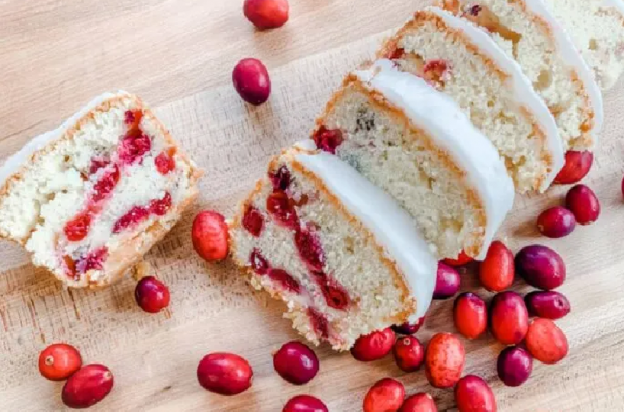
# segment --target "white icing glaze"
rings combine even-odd
[[[603,0],[603,4],[609,7],[613,7],[616,8],[624,17],[624,1],[620,0]]]
[[[446,151],[466,174],[466,183],[478,193],[484,205],[487,219],[482,254],[476,258],[484,258],[495,233],[512,207],[514,198],[514,183],[507,173],[505,166],[491,141],[476,129],[454,101],[450,97],[439,92],[427,84],[423,79],[398,70],[389,59],[378,60],[369,70],[354,72],[367,87],[382,93],[386,99],[403,110],[419,128],[423,128],[442,150]]]
[[[386,193],[372,184],[355,170],[337,157],[321,151],[311,154],[302,151],[294,157],[299,163],[323,181],[325,185],[359,221],[371,231],[375,238],[385,250],[388,258],[395,261],[417,303],[417,313],[409,318],[411,323],[425,314],[431,302],[436,280],[438,263],[430,250],[428,245],[413,223],[411,216],[404,210]],[[314,149],[308,142],[303,142],[297,146],[304,149]]]
[[[457,17],[436,7],[428,7],[427,10],[439,16],[448,26],[461,31],[467,36],[470,41],[477,45],[479,50],[485,54],[493,61],[510,77],[510,85],[518,103],[529,110],[545,134],[549,151],[552,155],[553,161],[553,168],[539,190],[545,191],[549,187],[564,164],[564,154],[563,147],[556,122],[550,111],[544,102],[535,91],[530,81],[523,73],[521,68],[517,62],[509,57],[492,39],[489,35],[465,19]]]
[[[593,73],[576,47],[567,32],[551,13],[547,9],[544,0],[524,0],[529,11],[537,15],[549,24],[559,50],[562,56],[567,63],[575,67],[577,73],[589,97],[591,107],[594,111],[594,126],[590,132],[594,141],[594,146],[597,142],[604,123],[604,112],[602,94]]]
[[[124,95],[129,95],[129,93],[121,90],[116,93],[104,93],[96,97],[77,112],[65,121],[57,128],[35,137],[28,142],[17,152],[8,158],[0,169],[0,185],[4,184],[5,181],[18,171],[23,164],[28,161],[33,154],[47,146],[49,144],[62,137],[65,132],[72,127],[84,116],[107,100]]]

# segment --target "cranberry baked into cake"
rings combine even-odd
[[[312,342],[328,341],[336,350],[348,350],[359,336],[390,325],[417,319],[425,313],[431,301],[436,278],[437,262],[425,241],[411,223],[410,217],[386,194],[365,179],[349,166],[330,154],[312,152],[302,144],[285,152],[270,163],[268,175],[257,183],[256,187],[230,224],[231,253],[237,264],[248,269],[253,287],[267,290],[272,296],[287,302],[288,310],[286,316],[292,319],[294,328]]]
[[[19,152],[7,160],[0,172],[0,235],[23,245],[32,256],[33,264],[46,268],[69,287],[103,287],[118,279],[175,225],[184,209],[197,195],[196,183],[201,173],[179,148],[163,125],[138,97],[124,92],[99,96],[57,129],[35,138]]]

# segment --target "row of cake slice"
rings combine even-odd
[[[253,285],[286,302],[294,327],[313,342],[327,341],[336,349],[348,349],[359,336],[392,324],[416,320],[429,308],[439,258],[455,257],[461,252],[481,259],[513,203],[514,189],[522,193],[546,190],[563,164],[564,150],[593,148],[602,123],[602,98],[594,77],[569,38],[540,1],[513,2],[494,0],[476,3],[444,2],[443,7],[421,10],[381,50],[376,61],[349,75],[327,106],[310,141],[298,145],[276,157],[250,197],[243,202],[230,227],[233,259],[250,273]],[[517,37],[516,4],[523,4],[521,18],[531,31]]]

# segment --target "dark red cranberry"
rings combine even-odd
[[[150,212],[147,208],[139,206],[134,206],[131,210],[121,217],[116,221],[113,227],[113,233],[117,234],[127,229],[136,225],[145,220],[149,217]]]
[[[137,137],[134,132],[129,132],[121,141],[118,148],[118,154],[120,161],[124,164],[129,165],[135,163],[141,159],[143,155],[151,150],[151,141],[148,135],[140,134]]]
[[[354,358],[360,361],[371,361],[383,358],[391,351],[394,345],[396,336],[390,327],[386,329],[375,331],[367,335],[359,336],[351,350],[351,352]]]
[[[313,276],[315,276],[328,306],[335,309],[342,310],[346,309],[350,303],[349,293],[334,279],[327,276],[323,273],[313,272]]]
[[[565,165],[555,178],[554,182],[560,184],[571,184],[576,183],[583,179],[589,172],[592,166],[594,157],[592,152],[586,151],[578,152],[580,151],[568,151],[565,156]]]
[[[259,237],[261,233],[264,226],[264,219],[260,211],[253,207],[254,206],[248,205],[243,216],[242,223],[243,227],[251,234],[255,237]]]
[[[304,344],[296,341],[292,341],[283,345],[273,356],[273,366],[277,373],[285,380],[295,385],[304,385],[313,379],[319,371],[319,361],[314,351]]]
[[[308,230],[300,230],[295,235],[295,244],[299,252],[301,258],[310,270],[322,272],[325,262],[325,258],[321,243],[316,233]]]
[[[311,324],[316,334],[322,339],[329,339],[329,323],[326,317],[312,307],[311,306],[308,310],[308,315],[310,319]]]
[[[72,375],[68,379],[63,387],[61,397],[64,404],[69,407],[75,409],[83,409],[88,408],[100,402],[111,392],[114,382],[113,374],[106,366],[95,364],[91,364],[83,367]]]
[[[89,169],[89,173],[92,174],[96,173],[100,169],[104,168],[110,164],[110,160],[102,158],[93,158],[90,165]]]
[[[294,277],[284,270],[280,269],[269,269],[268,275],[272,280],[278,284],[284,289],[290,292],[296,293],[300,293],[300,285],[298,281]]]
[[[135,289],[135,299],[137,303],[145,312],[152,313],[157,313],[168,306],[170,301],[170,292],[166,285],[153,276],[146,276],[139,281]]]
[[[175,169],[175,161],[172,155],[168,151],[163,151],[155,158],[154,162],[157,169],[159,173],[165,175],[169,173]]]
[[[166,192],[162,199],[156,199],[151,201],[149,209],[150,212],[158,216],[164,216],[168,212],[171,207],[172,203],[172,199],[170,193]]]
[[[89,231],[91,222],[91,216],[87,211],[78,215],[73,219],[71,221],[67,222],[64,228],[64,232],[66,236],[69,241],[80,241],[84,239],[87,235]]]
[[[200,361],[197,371],[197,377],[200,385],[210,392],[231,396],[244,392],[252,386],[253,371],[247,360],[235,354],[227,353],[213,353],[207,355]]]
[[[271,90],[271,83],[268,71],[266,67],[260,60],[253,58],[247,58],[238,62],[233,71],[232,76],[233,83],[236,90],[243,100],[249,103],[257,106],[266,102],[270,96]]]
[[[478,5],[475,5],[471,6],[469,11],[470,15],[474,16],[478,16],[481,12],[482,10],[482,6]]]
[[[315,142],[317,147],[322,150],[328,152],[332,154],[336,154],[337,148],[342,144],[343,140],[343,136],[341,131],[337,129],[329,130],[322,126],[315,134],[313,138]]]
[[[286,166],[281,166],[275,173],[271,173],[269,176],[273,185],[274,190],[286,191],[290,186],[292,177],[290,172]]]
[[[93,188],[92,201],[96,203],[101,201],[108,197],[113,190],[116,186],[120,179],[120,175],[119,168],[115,165],[112,169],[106,172],[98,181]]]
[[[440,300],[447,299],[455,295],[459,291],[461,279],[458,271],[452,267],[451,267],[441,262],[438,265],[436,283],[434,291],[433,298]]]
[[[564,207],[557,206],[546,210],[540,214],[537,220],[537,226],[539,231],[544,235],[551,238],[560,238],[569,235],[575,228],[576,224],[576,220],[573,213]]]
[[[255,248],[250,255],[250,263],[252,268],[256,274],[260,275],[264,275],[268,273],[270,266],[268,262],[260,252]]]
[[[400,59],[404,56],[405,52],[406,51],[402,48],[401,48],[398,47],[391,51],[391,52],[388,56],[389,59],[392,60]]]
[[[328,412],[327,406],[319,399],[309,395],[298,395],[288,401],[281,412]]]
[[[532,245],[522,248],[515,258],[515,271],[523,277],[528,284],[542,290],[552,290],[562,285],[566,278],[567,273],[565,264],[561,256],[551,249],[542,245]]]
[[[522,385],[523,383],[527,381],[531,374],[533,365],[533,358],[529,352],[523,348],[518,346],[509,346],[502,351],[499,356],[497,362],[497,369],[498,375],[501,380],[506,386],[515,387]]]
[[[397,339],[393,351],[397,365],[403,372],[415,372],[423,365],[425,352],[424,347],[416,337],[410,335]]]
[[[525,302],[530,316],[534,316],[554,320],[559,319],[567,315],[571,309],[570,303],[564,295],[555,291],[535,291],[525,295]]]
[[[108,256],[108,250],[105,246],[90,252],[85,256],[79,259],[75,263],[75,269],[78,274],[82,274],[87,272],[90,270],[102,270],[104,262]]]
[[[137,122],[137,118],[143,117],[142,116],[142,112],[138,111],[130,111],[130,110],[125,112],[124,117],[124,121],[127,125],[136,127],[138,126]]]
[[[410,335],[416,333],[424,324],[425,318],[423,315],[417,322],[413,323],[406,322],[400,325],[392,325],[392,329],[397,333],[405,335]]]
[[[566,196],[566,206],[573,214],[579,224],[584,225],[588,225],[594,223],[599,217],[601,210],[600,202],[594,192],[590,188],[585,185],[579,184],[570,189]]]
[[[278,223],[285,227],[295,230],[299,228],[299,220],[295,209],[286,193],[282,191],[275,191],[268,196],[266,206],[268,211]]]

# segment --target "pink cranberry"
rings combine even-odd
[[[243,8],[245,17],[253,23],[255,27],[261,30],[278,28],[282,26],[288,21],[289,15],[289,5],[288,0],[245,0]]]
[[[246,209],[242,219],[242,224],[245,229],[251,234],[255,237],[259,237],[263,229],[264,225],[264,219],[260,211],[253,207],[254,206],[249,205]]]
[[[492,334],[499,342],[505,345],[515,345],[520,343],[526,336],[529,324],[528,312],[524,300],[518,293],[511,291],[507,291],[496,294],[491,302],[489,315]]]
[[[250,262],[251,266],[255,273],[259,275],[263,275],[267,274],[270,267],[269,263],[260,252],[255,248],[250,255]]]
[[[323,126],[314,134],[313,139],[316,144],[317,148],[335,155],[338,147],[342,144],[343,140],[343,136],[341,131],[337,129],[329,130]]]
[[[108,250],[105,246],[90,252],[85,256],[82,257],[75,262],[75,269],[79,275],[87,272],[90,270],[102,270],[104,262],[108,256]]]
[[[308,316],[310,320],[311,325],[316,334],[322,339],[328,339],[329,335],[329,325],[328,321],[326,317],[312,307],[311,306],[308,310]]]
[[[319,371],[319,361],[314,351],[304,344],[296,341],[292,341],[283,345],[273,356],[273,366],[277,373],[285,380],[295,385],[304,385],[313,379]]]
[[[200,385],[208,391],[228,396],[242,393],[251,387],[253,376],[253,371],[247,360],[235,354],[227,353],[214,353],[206,355],[200,362],[197,371],[197,377]]]
[[[89,174],[94,174],[99,170],[103,168],[104,168],[110,164],[110,160],[103,158],[93,158],[92,157],[91,162],[89,169]]]
[[[397,412],[403,403],[405,398],[405,389],[402,383],[396,380],[389,378],[385,378],[374,384],[369,390],[365,397],[363,405],[363,412]]]
[[[149,211],[154,214],[158,216],[163,216],[170,210],[172,203],[172,198],[169,192],[166,192],[162,199],[155,199],[150,202]]]
[[[559,238],[567,236],[575,229],[576,221],[574,214],[568,209],[558,206],[546,210],[539,215],[537,222],[538,230],[544,235],[551,238]]]
[[[295,244],[301,258],[311,271],[316,271],[321,272],[325,263],[325,257],[319,237],[315,232],[307,230],[300,230],[295,235]]]
[[[459,291],[461,279],[458,271],[455,269],[441,262],[438,264],[436,284],[433,296],[434,299],[438,299],[440,300],[447,299],[453,296]]]
[[[418,370],[423,365],[425,352],[424,347],[416,337],[410,336],[405,336],[398,339],[394,346],[393,351],[397,365],[403,372],[413,372]]]
[[[113,387],[114,381],[113,375],[109,369],[105,366],[97,364],[91,364],[83,367],[69,377],[62,389],[62,402],[67,406],[71,408],[80,409],[88,408],[102,401],[111,391]]]
[[[568,151],[565,156],[565,165],[556,177],[554,182],[560,184],[571,184],[576,183],[583,179],[589,172],[592,166],[594,157],[592,152],[586,151],[581,152],[577,151]]]
[[[535,316],[554,320],[559,319],[567,315],[571,309],[568,299],[561,293],[553,291],[537,291],[529,293],[525,297],[525,302],[530,316]]]
[[[300,285],[298,281],[291,275],[287,271],[280,269],[269,269],[268,274],[269,278],[270,278],[282,288],[287,291],[298,294],[300,293]]]
[[[113,233],[117,234],[129,228],[133,227],[137,225],[148,218],[150,213],[149,209],[139,206],[135,206],[128,212],[116,221],[113,227]]]
[[[524,248],[516,255],[515,260],[516,273],[520,274],[528,284],[542,290],[552,290],[562,285],[566,278],[566,267],[562,258],[554,251],[546,246],[538,245],[532,245]]]
[[[308,395],[298,395],[288,401],[281,412],[328,412],[328,408],[322,401],[315,397]]]
[[[94,203],[97,203],[107,198],[111,194],[113,190],[116,186],[120,179],[120,173],[119,168],[115,165],[112,169],[106,172],[98,181],[93,188],[93,193],[91,198]]]
[[[80,241],[84,239],[87,235],[89,231],[91,222],[91,216],[89,212],[85,212],[78,215],[73,219],[71,221],[67,222],[64,228],[64,232],[66,236],[69,241]]]
[[[274,190],[286,191],[289,187],[291,183],[292,179],[290,172],[286,166],[282,166],[274,173],[270,173],[269,176],[273,185]]]
[[[175,161],[172,155],[166,151],[162,151],[155,159],[155,165],[159,173],[165,175],[169,173],[175,169]]]
[[[170,292],[166,285],[153,276],[145,276],[139,281],[135,289],[135,299],[137,303],[145,312],[152,313],[157,313],[168,306],[170,301]]]
[[[257,106],[263,104],[268,100],[271,90],[271,83],[268,71],[266,67],[260,60],[252,58],[247,58],[238,62],[233,71],[232,76],[233,83],[236,90],[243,100],[249,103]]]
[[[400,325],[393,325],[392,327],[393,331],[399,334],[410,335],[416,333],[424,325],[425,317],[425,316],[419,318],[417,322],[413,323],[406,322]]]
[[[118,149],[118,154],[120,161],[124,164],[129,165],[135,163],[141,159],[144,154],[150,151],[151,147],[151,141],[149,136],[140,133],[137,135],[131,130],[123,139],[120,143]]]
[[[515,387],[519,386],[526,382],[531,375],[533,364],[533,359],[529,352],[523,348],[518,346],[509,346],[502,351],[499,356],[497,362],[497,369],[498,375],[501,380],[506,386]]]
[[[356,360],[363,361],[371,361],[383,358],[391,351],[394,345],[396,336],[390,327],[386,329],[375,331],[367,335],[359,336],[351,350],[352,355]]]
[[[268,196],[266,203],[267,210],[280,225],[295,230],[299,228],[299,220],[295,209],[285,192],[281,191],[275,191]]]
[[[582,225],[589,225],[597,220],[601,211],[600,203],[594,192],[587,186],[580,184],[573,187],[566,195],[566,206],[574,215],[578,223]]]

